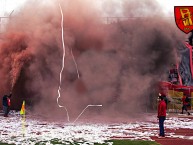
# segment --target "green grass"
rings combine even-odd
[[[161,145],[157,143],[158,142],[152,141],[147,141],[133,140],[135,141],[129,140],[111,140],[107,142],[113,142],[113,145]],[[62,143],[57,139],[52,139],[50,142],[53,144],[62,145],[67,145],[63,143]],[[36,145],[44,145],[47,143],[45,142],[40,142],[38,143],[34,144]],[[0,141],[0,145],[15,145],[13,144],[1,143]],[[105,143],[104,144],[100,144],[96,143],[93,145],[109,145]],[[80,145],[80,143],[77,143],[77,145]],[[69,143],[68,145],[71,144],[69,145],[74,145]]]
[[[0,145],[15,145],[13,144],[4,143],[0,142]]]

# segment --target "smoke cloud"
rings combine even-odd
[[[28,106],[31,106],[33,111],[47,117],[66,118],[66,113],[64,108],[59,108],[57,104],[57,91],[59,83],[59,74],[61,70],[63,54],[61,36],[61,16],[58,4],[60,2],[64,15],[64,39],[66,48],[65,67],[62,75],[61,96],[59,99],[59,104],[64,106],[68,109],[71,120],[75,119],[82,110],[89,104],[102,104],[104,107],[90,107],[81,118],[95,115],[104,116],[120,116],[124,115],[129,116],[132,114],[143,111],[149,103],[149,96],[156,82],[160,80],[160,76],[166,78],[165,73],[170,64],[175,62],[175,46],[176,42],[183,40],[183,36],[176,26],[172,19],[165,18],[158,4],[152,0],[144,0],[139,2],[132,0],[124,0],[118,3],[117,1],[103,1],[99,4],[94,1],[86,0],[78,0],[50,1],[46,0],[38,1],[29,1],[19,10],[14,15],[10,20],[7,26],[7,30],[0,44],[1,68],[0,66],[1,87],[0,91],[2,94],[13,90],[12,107],[19,108],[23,99],[27,100]],[[101,18],[104,16],[117,16],[130,17],[125,19],[109,18]],[[80,78],[78,78],[76,67],[71,52],[72,51],[80,73]]]

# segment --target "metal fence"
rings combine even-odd
[[[135,19],[140,20],[145,20],[145,21],[150,17],[101,17],[102,22],[106,23],[104,24],[109,24],[116,23],[122,21],[128,21],[137,20]],[[167,20],[167,21],[172,23],[176,25],[175,22],[175,21],[174,17],[160,17],[158,18],[163,19]]]

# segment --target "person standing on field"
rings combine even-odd
[[[164,100],[163,96],[159,96],[158,111],[158,115],[157,115],[159,122],[159,136],[161,137],[165,137],[164,124],[164,122],[166,118],[166,104]]]
[[[10,111],[11,101],[10,99],[12,95],[12,93],[8,94],[10,95],[4,95],[3,98],[2,102],[3,106],[4,117],[8,117],[9,111]]]
[[[182,99],[182,110],[181,114],[183,114],[184,109],[186,111],[189,116],[190,114],[188,111],[188,106],[190,106],[190,104],[188,96],[184,95]]]

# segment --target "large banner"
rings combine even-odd
[[[182,82],[182,84],[180,85],[189,86],[193,86],[193,71],[192,64],[193,66],[192,61],[192,47],[187,43],[180,43],[182,44],[178,45],[178,53],[180,56],[181,60],[178,65],[178,71],[180,79]]]

